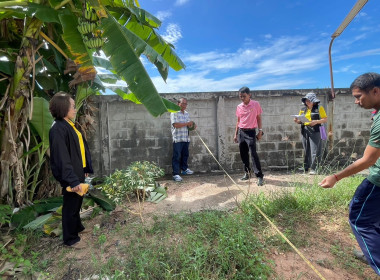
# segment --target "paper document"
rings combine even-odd
[[[309,122],[311,121],[304,116],[306,115],[291,115],[291,116],[296,118],[303,123],[308,122]]]

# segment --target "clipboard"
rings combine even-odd
[[[310,120],[305,117],[305,115],[290,115],[295,118],[296,118],[303,123],[307,122],[311,122]]]

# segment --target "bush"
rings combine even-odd
[[[136,161],[131,164],[127,169],[123,170],[117,170],[112,174],[104,179],[104,183],[96,186],[98,188],[104,191],[108,197],[116,203],[121,203],[126,196],[142,192],[144,193],[146,188],[150,186],[154,186],[155,180],[160,177],[164,176],[164,171],[160,168],[153,162],[143,161],[145,162]]]
[[[8,225],[10,223],[12,211],[11,207],[8,205],[6,205],[0,204],[0,228],[4,225]]]

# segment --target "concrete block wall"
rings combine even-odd
[[[143,106],[124,100],[117,96],[95,96],[92,100],[99,109],[97,113],[95,125],[96,131],[89,140],[96,175],[107,175],[118,169],[125,169],[131,162],[147,160],[155,162],[169,174],[171,173],[172,142],[170,126],[170,114],[168,113],[156,118],[152,117]],[[238,146],[233,139],[237,119],[235,115],[236,107],[240,102],[237,92],[208,92],[201,93],[161,94],[164,98],[173,101],[185,96],[188,100],[188,111],[192,120],[197,124],[197,131],[191,132],[191,139],[189,164],[190,168],[198,172],[208,172],[221,169],[202,142],[203,141],[224,168],[229,171],[243,171]],[[252,91],[252,98],[260,102],[263,109],[263,123],[264,135],[262,140],[256,145],[264,171],[277,170],[291,170],[298,166],[302,163],[303,151],[299,126],[294,123],[291,115],[297,114],[302,107],[301,99],[306,93],[311,91],[315,92],[327,112],[327,95],[328,89],[322,90],[310,90]],[[333,148],[327,155],[330,160],[339,160],[341,164],[361,156],[368,141],[370,125],[370,110],[363,110],[354,104],[354,99],[347,89],[340,89],[333,103],[334,117],[333,133],[334,137],[334,142],[328,145]]]

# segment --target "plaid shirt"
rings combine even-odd
[[[190,121],[189,113],[185,110],[183,114],[180,110],[179,112],[175,113],[171,113],[170,117],[171,121],[171,130],[173,138],[173,143],[184,142],[190,142],[188,127],[186,126],[180,128],[176,128],[172,125],[175,123],[186,123]]]

